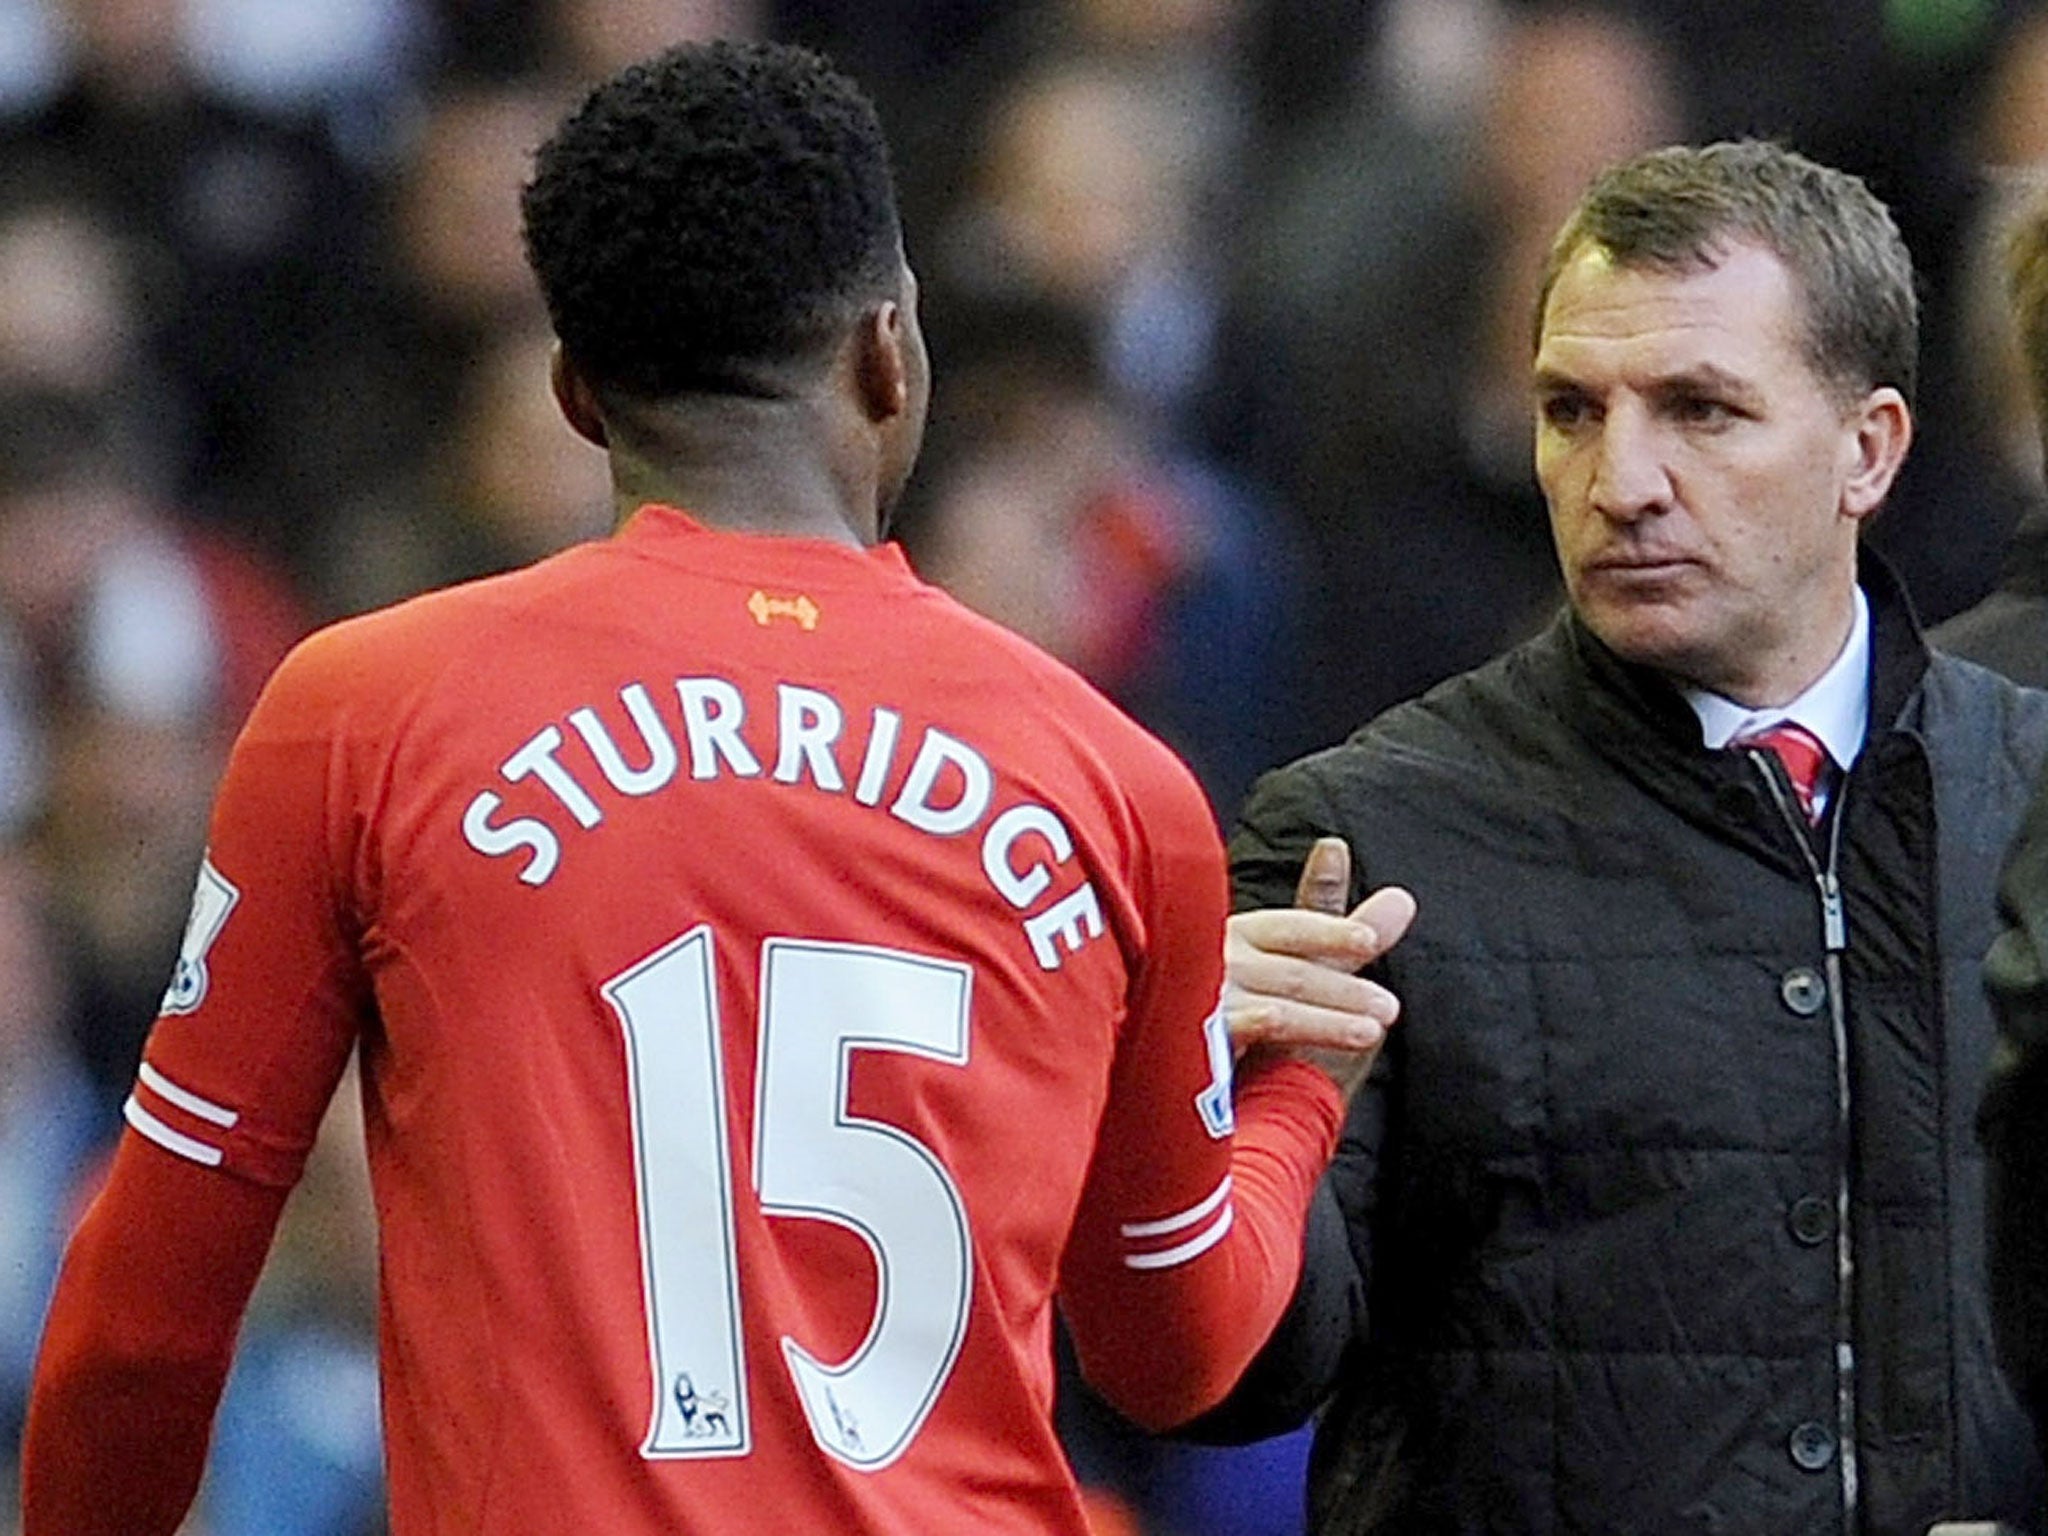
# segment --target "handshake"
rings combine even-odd
[[[1223,1010],[1235,1053],[1277,1051],[1312,1062],[1327,1072],[1348,1098],[1364,1080],[1400,1009],[1394,993],[1356,973],[1384,956],[1404,936],[1417,911],[1414,896],[1398,886],[1380,887],[1347,912],[1350,889],[1350,851],[1343,839],[1325,836],[1316,842],[1304,863],[1294,906],[1236,914],[1228,920]]]

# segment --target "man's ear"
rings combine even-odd
[[[1897,389],[1886,385],[1869,393],[1854,420],[1853,456],[1842,492],[1843,513],[1857,520],[1866,519],[1881,507],[1904,461],[1913,436],[1913,423],[1910,409]]]
[[[909,405],[910,379],[904,311],[897,301],[888,300],[863,314],[855,338],[854,375],[863,408],[870,421],[879,424],[902,415]]]
[[[608,437],[602,410],[595,391],[558,341],[552,349],[550,364],[550,383],[554,398],[563,416],[577,434],[599,448],[608,447]]]

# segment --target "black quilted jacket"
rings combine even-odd
[[[2037,1520],[2044,1481],[2026,1418],[1994,1363],[1984,1272],[1984,1166],[1972,1128],[1993,1036],[1979,971],[1992,931],[1994,875],[2048,744],[2048,697],[1925,650],[1907,605],[1883,571],[1865,569],[1874,622],[1872,733],[1822,826],[1809,836],[1777,771],[1740,753],[1707,753],[1685,701],[1654,675],[1622,664],[1568,617],[1518,651],[1385,714],[1345,744],[1270,774],[1253,793],[1232,849],[1240,907],[1286,903],[1311,838],[1332,831],[1351,840],[1359,889],[1397,881],[1420,898],[1416,926],[1382,968],[1406,1008],[1318,1197],[1307,1272],[1291,1313],[1234,1398],[1196,1432],[1225,1440],[1275,1432],[1324,1407],[1311,1473],[1311,1520],[1318,1533],[1921,1534],[1939,1518]]]

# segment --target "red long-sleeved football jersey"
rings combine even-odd
[[[150,1494],[194,1479],[234,1316],[351,1051],[359,1048],[381,1253],[381,1355],[395,1536],[964,1531],[1079,1536],[1082,1506],[1052,1429],[1051,1309],[1058,1297],[1093,1381],[1137,1418],[1164,1425],[1215,1402],[1270,1328],[1296,1277],[1303,1212],[1341,1118],[1336,1092],[1313,1068],[1280,1063],[1233,1087],[1218,1001],[1227,876],[1209,809],[1183,765],[1074,675],[916,578],[895,551],[711,531],[671,508],[646,507],[612,540],[329,628],[299,647],[273,678],[229,761],[182,953],[128,1108],[126,1144],[66,1266],[39,1374],[24,1477],[27,1536],[138,1529]],[[148,1396],[200,1405],[122,1462],[105,1442],[107,1415]]]

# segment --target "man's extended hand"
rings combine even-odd
[[[1281,1049],[1324,1068],[1348,1096],[1364,1079],[1400,1006],[1392,992],[1353,973],[1390,950],[1406,931],[1417,909],[1413,896],[1399,886],[1377,889],[1346,916],[1350,876],[1349,848],[1341,838],[1319,838],[1305,861],[1293,909],[1265,909],[1232,916],[1227,929],[1224,1010],[1234,1047],[1240,1054],[1253,1046]]]

